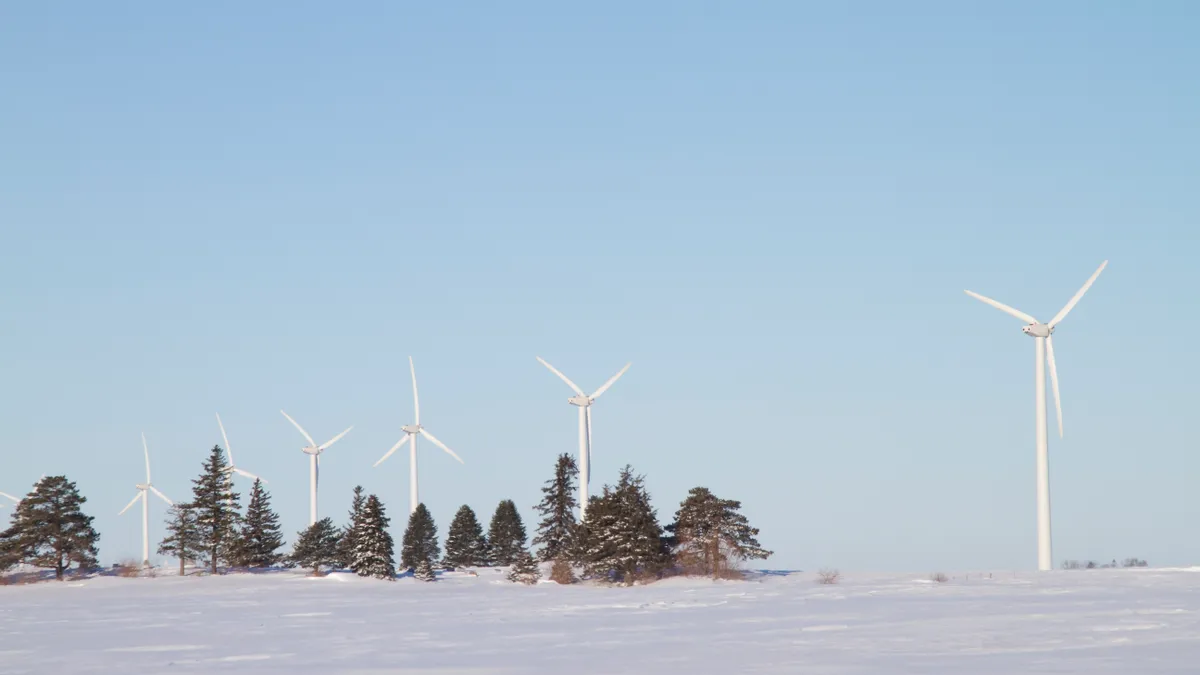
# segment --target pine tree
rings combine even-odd
[[[545,562],[565,557],[573,548],[573,541],[577,524],[574,513],[577,502],[575,498],[577,467],[574,457],[564,453],[557,460],[554,478],[547,481],[542,490],[544,497],[536,508],[543,517],[537,528],[537,534],[531,543],[535,546],[541,546],[538,556],[539,560]]]
[[[442,566],[447,569],[487,565],[487,543],[475,513],[469,506],[463,505],[457,512],[449,528]]]
[[[213,446],[208,459],[204,462],[202,474],[193,481],[193,497],[191,505],[195,512],[197,525],[204,552],[202,559],[210,568],[211,574],[216,574],[221,561],[228,562],[234,553],[239,534],[237,528],[240,522],[239,507],[239,495],[233,490],[224,453],[219,446]]]
[[[686,571],[713,575],[714,579],[721,577],[723,570],[728,570],[734,560],[765,559],[773,553],[762,548],[756,538],[760,530],[750,526],[747,518],[739,512],[741,505],[740,501],[720,499],[703,486],[691,489],[675,515],[675,521],[665,528],[672,534],[669,540],[679,565]]]
[[[631,467],[627,466],[622,470],[616,486],[605,486],[602,496],[590,502],[580,532],[578,554],[589,575],[630,583],[636,579],[657,576],[668,564],[668,553],[662,537],[663,532],[644,486],[644,477],[634,475]]]
[[[401,567],[415,571],[417,565],[425,559],[431,563],[439,558],[439,547],[437,541],[437,529],[431,515],[423,503],[410,514],[410,518],[402,540]]]
[[[340,560],[339,564],[342,568],[353,569],[354,553],[356,546],[356,529],[359,528],[366,499],[362,485],[354,487],[352,503],[347,524],[344,526],[341,541]]]
[[[232,562],[236,566],[253,567],[269,567],[279,563],[284,556],[277,551],[284,543],[278,515],[270,509],[270,495],[262,486],[261,479],[256,478],[251,490],[251,494],[239,537],[236,544]]]
[[[196,520],[195,511],[190,504],[176,503],[169,511],[166,523],[167,535],[158,546],[158,554],[175,557],[179,559],[181,577],[185,575],[186,563],[198,559],[203,553],[202,543]]]
[[[299,533],[292,552],[289,557],[290,561],[298,566],[312,569],[314,575],[320,574],[320,567],[331,567],[337,564],[338,552],[339,534],[329,517],[325,517]]]
[[[428,582],[436,582],[436,574],[431,561],[424,559],[417,563],[414,573],[414,578],[421,581]]]
[[[522,520],[514,502],[510,500],[504,500],[499,503],[491,521],[487,538],[489,562],[493,565],[500,566],[511,565],[525,548],[526,532]]]
[[[539,568],[537,563],[531,554],[526,550],[522,550],[516,557],[507,576],[508,580],[515,583],[522,583],[528,585],[532,585],[537,583],[541,576]]]
[[[62,580],[73,562],[79,570],[93,569],[98,565],[97,543],[99,535],[92,526],[93,518],[83,513],[81,507],[88,500],[79,494],[76,484],[63,476],[50,476],[41,478],[30,493],[16,505],[9,528],[0,533],[0,557],[9,563],[22,562],[39,567],[54,568],[56,579]]]
[[[357,525],[353,528],[354,546],[350,568],[360,576],[393,580],[395,575],[394,542],[388,530],[390,520],[386,515],[383,504],[374,494],[365,499],[359,512]]]

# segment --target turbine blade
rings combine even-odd
[[[324,444],[317,448],[322,451],[333,445],[335,443],[348,433],[354,426],[351,426]]]
[[[221,432],[229,463],[232,467],[233,463],[232,453],[222,421],[218,413],[216,416]]]
[[[597,390],[592,394],[590,398],[595,399],[605,392],[609,388],[631,367],[632,363],[627,363],[622,369],[606,382]]]
[[[302,433],[312,446],[316,446],[315,442],[309,434],[292,418],[285,412],[281,410],[281,413]]]
[[[142,432],[142,440],[143,442],[147,477],[146,479],[147,483],[151,482],[150,468],[150,464],[148,452],[148,448],[144,432]]]
[[[258,480],[265,484],[267,483],[267,481],[256,475],[242,469],[238,468],[234,468],[233,471],[247,478],[254,480]]]
[[[4,492],[0,492],[0,496],[7,498],[13,501],[14,502],[21,502],[19,501],[21,500],[14,496]]]
[[[1105,260],[1082,287],[1049,323],[1048,325],[1052,328],[1062,321],[1079,301],[1105,268],[1109,261]]]
[[[966,294],[1009,314],[1030,324],[1034,324],[1039,323],[1037,319],[1030,315],[1004,304],[981,295],[968,290],[965,290]]]
[[[420,421],[419,408],[419,401],[416,377],[415,374],[415,367],[411,356],[409,357],[410,365],[410,371],[412,379],[414,399],[414,408],[415,420],[414,424],[419,425]]]
[[[154,486],[149,486],[149,489],[170,506],[174,506],[173,502]]]
[[[465,463],[457,454],[441,441],[428,432],[424,428],[420,428],[419,433],[448,453],[458,461],[463,464]]]
[[[145,493],[143,491],[139,490],[137,495],[118,513],[119,516],[122,515],[132,507],[139,499],[143,498]]]
[[[582,396],[587,396],[579,387],[563,374],[546,361],[539,356],[537,360],[566,383],[568,386],[578,394]]]
[[[1052,337],[1046,337],[1046,353],[1057,416],[1058,428],[1061,439],[1063,436],[1063,425],[1059,386]]]
[[[405,443],[409,441],[409,437],[407,434],[399,441],[376,462],[372,467],[377,467],[393,454]]]

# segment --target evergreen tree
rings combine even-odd
[[[445,546],[445,555],[441,565],[447,569],[454,569],[463,567],[482,566],[487,564],[487,543],[475,513],[469,506],[463,505],[457,512],[450,526]]]
[[[81,507],[88,500],[78,493],[77,485],[60,475],[41,478],[30,493],[16,505],[9,528],[0,533],[0,557],[9,565],[22,562],[39,567],[54,569],[56,578],[61,581],[73,562],[79,570],[93,569],[98,565],[97,543],[99,535],[92,526],[93,518],[83,513]]]
[[[426,559],[419,561],[414,571],[414,578],[421,581],[432,582],[436,581],[436,574],[431,561]]]
[[[578,555],[590,575],[628,583],[640,578],[656,576],[666,567],[669,558],[656,513],[650,503],[650,497],[644,486],[644,477],[634,475],[631,467],[627,466],[622,470],[616,486],[605,486],[602,496],[590,502],[580,533]]]
[[[437,529],[431,515],[423,503],[412,512],[402,541],[401,564],[403,568],[415,570],[418,564],[423,560],[427,560],[431,563],[439,558],[439,546],[437,542]]]
[[[312,568],[314,575],[320,574],[320,567],[331,567],[337,564],[338,552],[339,534],[329,517],[325,517],[299,533],[292,552],[289,557],[291,562],[301,567]]]
[[[515,504],[512,500],[504,500],[499,503],[491,521],[487,538],[489,562],[493,565],[500,566],[511,565],[525,548],[526,531],[519,513]]]
[[[375,495],[371,495],[364,500],[358,515],[358,522],[353,529],[354,545],[350,567],[360,576],[393,580],[395,575],[394,542],[388,530],[390,521],[380,500]]]
[[[711,575],[719,579],[723,570],[728,570],[734,560],[765,559],[773,553],[762,548],[756,538],[760,530],[750,526],[747,518],[739,512],[741,505],[740,501],[720,499],[703,486],[691,489],[675,515],[675,521],[665,528],[672,534],[669,539],[678,563],[685,571]]]
[[[219,446],[213,446],[208,459],[204,462],[202,474],[193,481],[193,497],[191,505],[195,512],[197,526],[204,551],[202,559],[210,568],[211,573],[216,574],[220,561],[229,562],[236,549],[240,519],[239,510],[239,495],[233,490],[224,453]]]
[[[354,488],[352,503],[347,524],[343,529],[341,540],[340,560],[339,564],[342,568],[353,569],[356,541],[356,531],[360,526],[363,510],[366,500],[363,487],[361,485]]]
[[[543,517],[537,528],[537,534],[531,543],[535,546],[541,546],[538,556],[539,560],[545,562],[565,557],[573,548],[573,541],[577,524],[574,513],[577,502],[575,498],[577,467],[574,457],[564,453],[557,460],[554,477],[546,482],[542,490],[544,496],[536,508]]]
[[[269,567],[279,563],[284,556],[277,551],[284,544],[278,515],[270,509],[270,495],[262,486],[261,479],[256,478],[251,490],[250,500],[243,521],[240,535],[236,543],[236,550],[232,561],[235,566],[254,567]]]
[[[190,504],[176,503],[169,511],[166,523],[167,535],[158,546],[158,554],[179,558],[180,567],[180,577],[185,576],[186,562],[197,560],[203,553],[202,542],[197,524],[195,511]]]
[[[532,555],[526,550],[522,550],[516,557],[507,578],[510,582],[532,585],[537,583],[541,576],[539,567]]]

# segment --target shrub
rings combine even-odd
[[[945,583],[950,579],[943,573],[937,572],[930,575],[930,580],[937,583]]]
[[[840,573],[837,569],[823,568],[817,572],[818,577],[817,580],[819,584],[826,585],[833,585],[838,583],[841,577]]]

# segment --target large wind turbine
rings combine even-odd
[[[143,541],[142,550],[143,566],[149,566],[149,522],[148,493],[152,492],[172,507],[174,503],[160,491],[152,485],[148,449],[144,432],[142,436],[146,467],[146,483],[134,485],[139,492],[125,508],[120,511],[118,515],[122,515],[132,507],[140,499],[142,503],[142,527]]]
[[[234,463],[232,452],[224,427],[219,414],[215,414],[222,434],[228,459],[228,465],[224,471],[225,471],[229,478],[230,485],[232,486],[233,474],[238,474],[252,480],[260,480],[265,484],[267,481],[249,472],[239,468]]]
[[[582,521],[586,513],[589,494],[588,490],[590,471],[591,425],[590,407],[596,399],[615,383],[630,367],[632,363],[628,363],[590,396],[563,374],[539,356],[537,360],[566,383],[577,394],[567,399],[569,404],[579,407],[579,448],[580,492],[579,502],[580,506],[580,520]]]
[[[1042,323],[1032,316],[1006,305],[968,290],[967,294],[1027,323],[1021,330],[1035,340],[1035,422],[1036,430],[1038,570],[1045,571],[1052,570],[1050,499],[1048,467],[1048,442],[1045,391],[1045,369],[1048,362],[1060,437],[1063,433],[1062,413],[1052,336],[1057,326],[1069,313],[1092,285],[1107,265],[1106,259],[1067,304],[1048,323]]]
[[[281,410],[282,414],[302,433],[310,444],[302,448],[302,452],[310,456],[310,526],[317,522],[317,494],[319,463],[319,455],[349,432],[353,427],[348,428],[322,445],[318,446],[310,435],[292,418],[285,412]]]
[[[419,503],[418,485],[417,436],[421,435],[442,449],[461,463],[465,462],[446,445],[427,431],[420,423],[420,413],[415,372],[411,355],[410,358],[410,372],[412,376],[414,400],[414,424],[401,427],[405,435],[373,465],[377,467],[407,442],[410,444],[410,513],[416,510]]]

